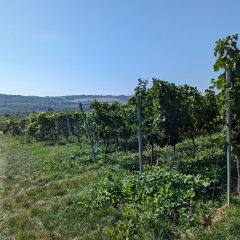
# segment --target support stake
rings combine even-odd
[[[86,127],[87,133],[90,139],[92,151],[94,160],[96,160],[96,156],[94,146],[92,135],[91,136],[90,132],[86,119],[86,115],[85,117],[84,111],[82,105],[82,103],[80,103],[79,106],[80,110],[81,110],[84,122]]]
[[[226,112],[226,120],[227,142],[227,203],[229,206],[231,199],[231,104],[230,106],[231,95],[229,87],[228,88],[226,94],[226,103],[227,107]],[[226,81],[230,86],[231,80],[231,70],[227,70],[226,73]]]
[[[142,151],[142,141],[141,126],[141,111],[140,98],[141,97],[137,96],[137,110],[138,126],[138,134],[139,150],[139,160],[140,170],[140,174],[142,174],[143,170],[143,166]]]

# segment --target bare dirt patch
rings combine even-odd
[[[211,221],[213,223],[215,223],[221,220],[222,216],[222,213],[226,207],[226,205],[224,205],[222,206],[216,210],[215,214],[212,216]]]

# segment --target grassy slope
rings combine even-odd
[[[47,146],[42,143],[23,144],[20,140],[0,135],[0,140],[2,152],[1,156],[6,156],[6,178],[4,182],[5,191],[3,195],[4,209],[2,213],[3,221],[0,221],[0,231],[2,235],[0,239],[96,239],[110,239],[108,233],[112,226],[124,218],[120,209],[115,209],[111,207],[97,211],[94,215],[80,212],[77,208],[80,196],[90,191],[95,183],[104,178],[108,170],[118,175],[130,174],[129,170],[132,166],[137,164],[136,154],[130,154],[126,157],[122,152],[118,155],[112,154],[109,169],[106,169],[105,164],[100,161],[97,163],[91,162],[88,158],[91,150],[87,148],[84,153],[80,154],[79,145]],[[238,239],[240,224],[240,209],[238,199],[232,207],[224,209],[221,220],[211,226],[194,228],[189,230],[191,234],[174,235],[176,236],[195,237],[195,239]],[[195,166],[189,170],[197,172],[206,171],[203,166],[208,164],[206,157],[202,152],[208,145],[208,140],[204,139],[198,139],[198,157],[195,163],[189,160],[189,142],[184,142],[178,146],[178,151],[179,157],[173,161],[173,157],[170,157],[171,148],[166,148],[162,150],[159,160],[160,164],[169,164],[169,167],[173,167],[182,168],[182,171],[186,171],[191,164]],[[171,231],[181,232],[175,226],[164,222],[161,231],[154,235],[149,229],[139,229],[139,239],[161,239],[172,238]],[[211,154],[208,152],[207,159],[211,159]],[[187,159],[183,161],[179,161],[179,159]],[[115,161],[117,157],[120,161]]]
[[[6,160],[3,148],[3,144],[4,143],[0,142],[0,197],[0,227],[3,220],[3,216],[4,206],[3,208],[4,202],[4,192],[5,194],[4,187],[5,170],[6,163]],[[1,232],[2,232],[0,229],[0,239],[3,239],[2,235],[1,237]]]
[[[2,213],[4,220],[1,224],[2,239],[74,239],[97,239],[100,237],[98,227],[102,225],[110,225],[115,212],[110,209],[99,212],[99,217],[83,216],[75,215],[74,211],[68,211],[68,203],[74,201],[74,199],[79,199],[79,196],[90,190],[91,186],[104,176],[104,171],[101,167],[101,164],[88,164],[89,160],[86,156],[90,154],[87,149],[80,161],[79,157],[79,146],[75,145],[55,146],[45,146],[41,143],[23,144],[13,138],[1,136],[1,142],[4,142],[4,151],[7,156],[6,177],[4,183],[5,187],[4,202],[5,211]]]
[[[233,202],[231,206],[227,207],[226,206],[221,209],[223,209],[217,217],[216,221],[212,225],[207,228],[203,228],[197,229],[195,231],[195,239],[204,240],[239,240],[240,238],[240,198],[238,197],[234,197]]]

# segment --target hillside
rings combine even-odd
[[[73,95],[69,96],[49,97],[28,96],[14,95],[10,95],[0,94],[0,114],[17,114],[15,113],[25,114],[33,112],[39,112],[49,110],[47,109],[51,107],[53,110],[58,111],[77,110],[80,101],[85,106],[85,110],[89,108],[91,102],[95,99],[101,102],[103,101],[112,102],[116,101],[122,103],[126,103],[129,97],[122,95],[118,96],[106,95],[107,96],[99,95]]]

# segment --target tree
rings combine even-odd
[[[133,107],[129,104],[125,104],[121,105],[120,113],[121,119],[121,125],[119,131],[119,136],[125,140],[125,151],[128,152],[128,140],[131,136],[133,133],[134,125],[136,124],[135,117],[135,112]]]
[[[214,91],[210,88],[206,90],[205,89],[204,103],[204,117],[205,115],[203,130],[207,132],[209,136],[211,143],[213,146],[213,141],[212,136],[213,132],[217,130],[214,129],[216,128],[218,123],[219,123],[219,112],[217,106],[216,95]]]
[[[154,122],[153,105],[153,97],[151,89],[147,88],[148,80],[144,80],[140,79],[138,81],[138,85],[135,89],[135,96],[131,99],[133,103],[133,107],[134,105],[136,110],[137,106],[136,98],[139,98],[139,103],[141,107],[141,130],[143,133],[147,141],[147,145],[146,147],[151,153],[151,162],[148,164],[152,164],[151,165],[155,163],[154,154],[154,143],[156,143],[156,135],[154,131],[153,120]]]
[[[116,137],[118,136],[118,132],[121,124],[120,109],[120,104],[118,103],[114,103],[110,104],[106,102],[102,102],[102,103],[96,100],[92,102],[91,107],[93,109],[98,132],[99,132],[99,137],[103,139],[105,149],[104,152],[104,158],[106,161],[110,141],[111,137]]]
[[[80,112],[74,112],[72,118],[73,118],[72,122],[73,126],[72,127],[73,135],[77,137],[77,140],[79,144],[80,142],[80,138],[84,133],[84,123],[83,119],[82,114],[78,113]]]
[[[151,90],[151,93],[153,101],[153,112],[154,120],[153,118],[154,131],[155,135],[158,131],[159,137],[163,139],[165,138],[167,143],[174,148],[174,157],[175,155],[175,147],[179,139],[179,130],[181,113],[179,112],[181,103],[178,95],[178,88],[175,84],[164,81],[157,79],[153,79],[153,86]]]
[[[232,114],[231,113],[232,121],[229,126],[231,129],[231,138],[233,147],[233,151],[236,155],[237,161],[237,193],[240,194],[240,97],[239,99],[240,93],[240,50],[237,45],[238,36],[239,35],[235,34],[222,39],[221,39],[216,42],[216,46],[214,50],[214,54],[217,58],[217,59],[214,65],[214,71],[224,70],[223,74],[220,74],[217,80],[211,80],[214,85],[221,92],[217,95],[222,103],[219,110],[222,115],[225,115],[226,103],[226,96],[227,92],[231,93],[232,98],[230,104],[231,104]],[[226,82],[226,74],[227,70],[231,72],[231,84]]]
[[[197,89],[197,88],[189,86],[185,84],[184,86],[180,86],[179,89],[179,96],[181,104],[180,105],[180,116],[181,114],[180,122],[181,134],[184,136],[190,137],[192,140],[193,149],[192,150],[192,154],[193,158],[195,155],[196,147],[195,138],[200,130],[201,130],[203,126],[205,121],[204,107],[204,101],[203,97]]]

